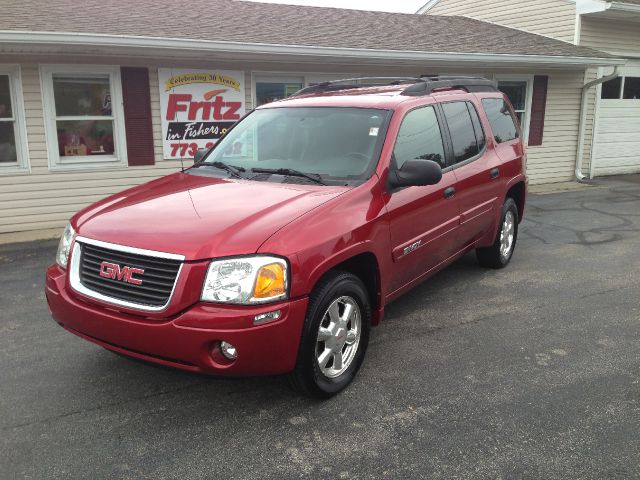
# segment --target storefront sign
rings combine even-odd
[[[164,159],[172,159],[186,157],[193,157],[198,149],[211,147],[232,125],[244,115],[245,109],[244,73],[240,71],[203,70],[160,68],[159,73],[160,96]]]

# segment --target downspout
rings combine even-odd
[[[579,135],[577,152],[575,166],[575,177],[580,182],[587,178],[582,173],[582,166],[584,154],[585,124],[586,124],[587,110],[588,90],[592,87],[616,78],[619,76],[619,67],[615,66],[613,73],[609,75],[596,79],[586,84],[582,88],[581,113],[579,127]]]

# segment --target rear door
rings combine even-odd
[[[392,292],[423,276],[454,253],[456,249],[456,236],[459,219],[459,211],[456,199],[452,194],[456,179],[452,171],[443,174],[443,178],[437,185],[406,187],[391,192],[387,207],[389,216],[393,263],[394,266],[391,283]],[[417,108],[410,111],[404,117],[397,136],[391,168],[400,168],[407,160],[420,159],[437,161],[444,169],[446,165],[445,143],[443,141],[443,132],[436,108],[431,105]]]
[[[460,223],[458,241],[461,247],[474,243],[494,227],[499,198],[504,187],[501,176],[501,161],[494,149],[487,145],[485,130],[480,119],[476,105],[467,95],[455,100],[450,99],[440,104],[446,121],[453,153],[451,166],[457,182],[455,192],[460,208]]]

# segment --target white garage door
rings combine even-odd
[[[640,61],[630,61],[625,68],[621,69],[621,77],[605,83],[599,88],[600,100],[594,139],[593,154],[593,176],[598,176],[640,172]]]

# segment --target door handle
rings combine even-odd
[[[499,168],[495,167],[497,168],[493,168],[490,172],[490,177],[493,179],[498,178],[500,174]]]
[[[445,199],[446,198],[450,198],[454,196],[455,192],[455,188],[453,187],[449,187],[445,189],[443,193]]]

